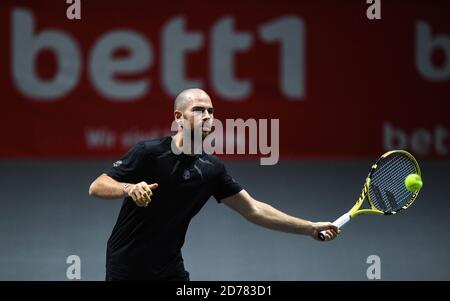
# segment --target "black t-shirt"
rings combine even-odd
[[[120,182],[137,183],[144,181],[149,184],[158,182],[159,186],[153,191],[152,202],[146,207],[138,207],[130,197],[125,197],[116,224],[108,241],[107,252],[107,272],[115,278],[140,276],[150,277],[163,271],[168,265],[181,258],[181,248],[184,243],[186,232],[190,221],[212,195],[218,202],[222,199],[235,194],[242,190],[241,186],[228,174],[223,163],[216,157],[205,153],[192,156],[183,154],[177,155],[173,153],[171,149],[172,137],[168,136],[161,139],[142,141],[129,150],[122,158],[106,171],[107,175]]]

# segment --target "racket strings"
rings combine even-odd
[[[393,212],[397,211],[407,204],[412,198],[413,193],[407,190],[404,184],[404,180],[409,174],[417,172],[415,164],[410,158],[403,154],[398,153],[388,156],[377,163],[377,167],[371,176],[371,181],[369,189],[369,196],[371,201],[376,208],[384,212]]]

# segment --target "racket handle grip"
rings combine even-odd
[[[348,222],[349,222],[351,217],[350,216],[348,213],[346,213],[333,222],[333,224],[340,228],[346,224]],[[323,241],[325,240],[325,231],[321,231],[319,234],[319,239]]]

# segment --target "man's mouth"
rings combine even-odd
[[[211,124],[209,123],[205,123],[203,124],[202,125],[202,130],[207,131],[211,131]]]

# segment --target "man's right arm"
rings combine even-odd
[[[149,185],[145,182],[141,182],[137,184],[123,183],[119,182],[107,175],[108,174],[103,173],[95,180],[91,184],[89,188],[89,195],[101,198],[108,199],[114,199],[126,197],[130,196],[133,200],[138,206],[143,207],[147,206],[151,199],[152,194],[152,190],[157,188],[158,184],[154,183],[154,184]]]
[[[113,199],[122,198],[128,196],[127,189],[132,184],[126,183],[122,183],[115,180],[109,176],[105,172],[92,182],[89,188],[89,195],[101,198],[109,199]]]

